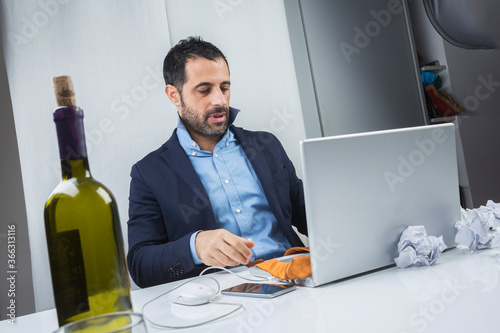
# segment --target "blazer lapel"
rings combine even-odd
[[[212,219],[210,219],[215,229],[215,220],[208,195],[198,175],[194,169],[190,161],[185,152],[180,145],[177,138],[176,131],[176,129],[168,141],[164,144],[165,150],[160,154],[164,160],[180,177],[191,189],[195,194],[196,198],[201,200],[204,206],[209,207]],[[171,162],[175,160],[175,163]]]

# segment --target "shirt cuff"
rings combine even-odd
[[[190,246],[191,256],[196,266],[197,265],[201,265],[202,263],[198,257],[196,253],[195,244],[195,239],[198,233],[202,231],[200,230],[191,235],[190,240]]]

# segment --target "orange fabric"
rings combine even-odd
[[[304,278],[312,276],[310,256],[299,256],[292,259],[292,261],[288,263],[284,263],[274,259],[269,260],[262,263],[257,264],[256,266],[268,272],[273,275],[273,276],[283,280],[289,280]],[[308,253],[310,248],[300,247],[295,247],[297,248],[292,248],[286,251],[285,255],[289,255],[299,253]]]
[[[255,266],[260,263],[264,262],[264,260],[262,259],[258,259],[250,262],[245,266],[250,267],[251,267]]]
[[[310,252],[309,247],[293,247],[289,249],[284,253],[284,256],[301,253],[308,253]]]

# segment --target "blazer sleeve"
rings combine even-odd
[[[130,274],[136,284],[142,288],[192,276],[200,271],[200,267],[195,265],[191,256],[189,242],[192,232],[188,232],[183,236],[174,240],[170,240],[165,224],[165,217],[155,194],[142,175],[137,164],[132,167],[129,202],[128,238],[129,248],[127,258]]]
[[[299,232],[305,235],[308,235],[306,218],[304,192],[302,180],[297,177],[295,168],[292,162],[289,158],[284,148],[279,140],[275,138],[276,144],[284,162],[283,162],[288,173],[288,184],[289,198],[292,210],[291,215],[291,224],[297,228]]]
[[[308,235],[307,224],[306,219],[305,202],[303,184],[302,180],[297,177],[295,169],[293,164],[286,154],[286,153],[280,142],[280,146],[287,159],[288,167],[287,169],[289,173],[290,181],[290,199],[292,203],[292,225],[297,227],[298,231],[305,235]]]

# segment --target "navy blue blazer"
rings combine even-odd
[[[200,179],[177,139],[176,129],[170,139],[157,150],[149,154],[132,167],[129,202],[128,240],[129,248],[127,257],[130,273],[137,286],[146,287],[196,275],[207,266],[194,264],[191,256],[189,242],[192,234],[199,230],[209,230],[218,228],[209,198]],[[254,132],[231,126],[230,129],[241,144],[263,187],[265,195],[281,229],[292,246],[304,246],[292,228],[292,224],[302,233],[307,234],[304,198],[302,181],[296,176],[295,169],[277,138],[272,134],[265,132]]]

